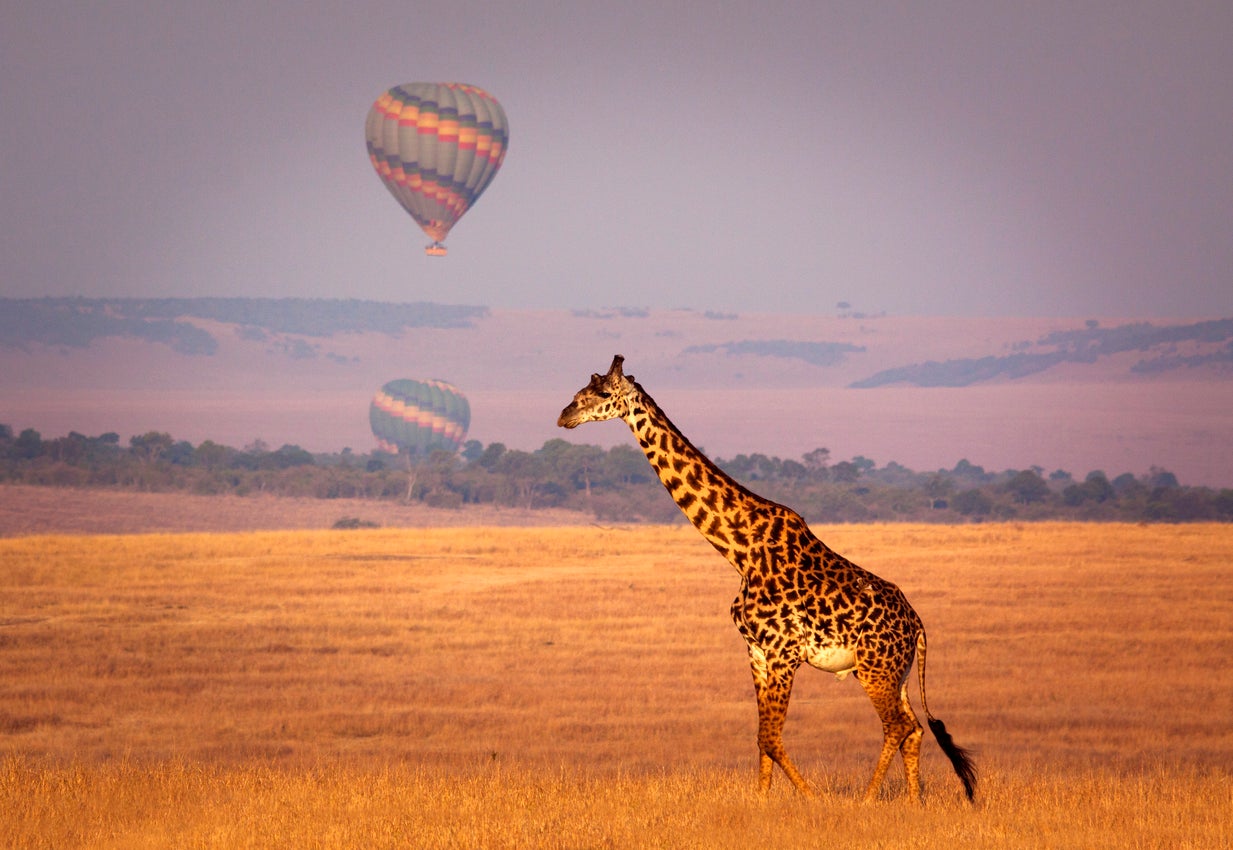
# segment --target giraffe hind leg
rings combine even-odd
[[[919,758],[923,730],[911,708],[902,679],[896,683],[891,677],[862,677],[861,682],[882,722],[884,740],[875,770],[864,796],[864,802],[872,802],[877,799],[886,775],[896,753],[900,753],[904,763],[907,792],[912,802],[920,802]]]
[[[900,700],[903,711],[913,724],[913,730],[905,737],[900,745],[900,750],[904,765],[906,785],[910,800],[919,804],[921,794],[920,765],[920,754],[923,737],[923,729],[915,715],[907,697],[906,680],[900,691]]]

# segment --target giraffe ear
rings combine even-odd
[[[614,357],[608,373],[609,377],[615,376],[619,377],[622,376],[622,366],[624,359],[623,355],[617,354]]]

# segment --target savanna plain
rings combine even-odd
[[[766,797],[756,792],[756,714],[745,649],[727,614],[738,577],[689,527],[418,528],[220,533],[18,535],[0,540],[0,845],[25,848],[524,847],[1213,848],[1233,847],[1233,591],[1233,528],[1223,525],[1006,524],[957,526],[865,525],[814,527],[831,547],[902,587],[929,629],[929,707],[976,756],[981,775],[976,805],[968,805],[946,760],[927,732],[923,752],[924,806],[907,805],[897,763],[878,803],[858,804],[881,744],[880,724],[858,684],[803,667],[798,677],[784,741],[819,797],[802,800],[780,774]]]

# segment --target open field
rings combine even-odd
[[[975,749],[983,777],[976,808],[968,807],[937,745],[927,736],[923,756],[925,807],[908,808],[895,772],[876,807],[856,804],[881,743],[877,720],[856,682],[806,670],[798,678],[785,742],[822,800],[798,800],[781,777],[765,800],[756,795],[755,705],[743,646],[727,615],[737,578],[691,528],[485,528],[18,537],[0,540],[0,831],[13,847],[698,847],[1227,847],[1233,840],[1233,592],[1233,527],[1044,525],[818,527],[830,545],[903,587],[930,629],[930,705],[962,745]]]
[[[531,510],[490,505],[469,505],[458,508],[433,508],[418,502],[409,504],[371,499],[331,499],[284,497],[261,494],[247,495],[200,495],[182,492],[155,492],[0,484],[0,538],[55,534],[120,534],[182,532],[218,532],[327,529],[343,518],[353,518],[384,527],[407,528],[420,527],[577,525],[591,523],[592,516],[571,511],[550,509]]]

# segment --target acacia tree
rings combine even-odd
[[[821,473],[825,471],[829,462],[830,452],[828,448],[820,447],[807,452],[802,457],[802,461],[806,469],[812,473]]]

